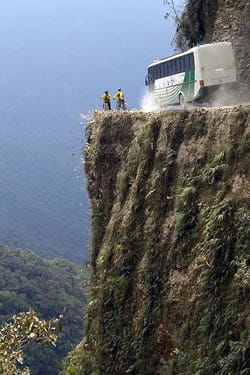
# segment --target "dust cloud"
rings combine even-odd
[[[198,107],[211,108],[220,108],[242,106],[246,106],[250,105],[248,98],[243,96],[238,84],[232,84],[219,86],[213,93],[209,95],[209,98],[207,98],[203,101],[197,102],[190,102],[185,104],[185,109],[189,110],[194,109]],[[177,105],[170,105],[165,108],[160,107],[153,96],[147,89],[144,93],[140,102],[140,107],[142,111],[147,112],[163,110],[175,109],[176,110],[180,109],[184,109],[184,107]]]
[[[153,97],[149,91],[145,91],[141,100],[141,109],[145,112],[149,112],[153,111],[160,110],[160,109],[159,105],[158,105]]]
[[[217,88],[217,89],[211,96],[209,100],[209,106],[212,107],[218,107],[218,108],[222,107],[243,105],[245,104],[243,99],[240,94],[239,88],[234,85],[225,85]]]

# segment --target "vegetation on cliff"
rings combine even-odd
[[[249,190],[250,108],[239,108],[212,110],[199,109],[146,113],[115,113],[96,114],[88,129],[89,137],[85,154],[90,196],[92,204],[93,255],[92,260],[94,272],[85,328],[86,337],[76,351],[66,361],[65,374],[94,375],[124,374],[143,375],[246,375],[250,372],[249,319],[249,305],[250,257],[248,244],[250,216],[249,211]]]
[[[53,375],[58,374],[61,368],[61,361],[70,350],[79,342],[82,337],[82,313],[85,300],[84,294],[81,288],[82,278],[82,272],[75,265],[64,259],[56,259],[52,261],[45,260],[39,257],[30,251],[14,251],[7,247],[0,245],[0,325],[3,325],[12,315],[27,311],[32,308],[37,311],[42,318],[47,320],[57,316],[63,313],[64,317],[62,321],[63,330],[61,338],[55,348],[51,347],[45,347],[34,345],[29,346],[26,352],[25,362],[32,371],[32,375]]]
[[[242,41],[247,47],[249,42],[249,34],[250,4],[250,0],[241,0],[236,2],[233,0],[188,0],[185,2],[184,9],[179,10],[178,6],[179,2],[174,0],[164,0],[168,10],[167,16],[171,16],[175,20],[177,28],[176,27],[175,43],[177,48],[183,50],[190,48],[203,43],[210,43],[216,41],[222,41],[227,40],[233,42],[235,49]],[[233,24],[226,24],[229,20]],[[244,57],[248,60],[248,55]]]
[[[15,315],[0,329],[0,374],[5,375],[30,375],[30,369],[24,365],[24,352],[25,350],[31,342],[39,342],[46,345],[51,344],[55,346],[61,330],[60,321],[61,316],[58,318],[54,318],[49,321],[41,320],[35,311],[31,309],[27,312]]]
[[[181,15],[177,13],[177,5],[175,5],[175,1],[169,0],[171,1],[164,1],[170,8],[170,13],[171,11],[174,19],[175,19],[177,26],[177,30],[175,38],[176,47],[182,50],[196,46],[198,44],[211,41],[211,34],[212,34],[218,8],[218,0],[188,0]]]

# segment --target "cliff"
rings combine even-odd
[[[249,187],[250,106],[224,109],[173,110],[150,113],[135,112],[121,113],[97,113],[88,126],[88,144],[85,150],[86,170],[88,177],[88,188],[92,206],[92,229],[93,233],[92,254],[93,275],[85,327],[85,339],[67,360],[65,375],[125,375],[195,375],[248,375],[250,370],[249,311],[250,254],[247,241],[249,237]]]
[[[208,40],[213,42],[222,41],[231,41],[233,45],[237,63],[238,75],[243,98],[249,100],[250,98],[249,92],[250,82],[250,53],[249,49],[250,37],[250,0],[240,0],[236,1],[232,0],[218,0],[218,8],[211,36]]]
[[[177,31],[177,39],[176,37],[177,46],[182,48],[191,47],[201,43],[208,43],[226,41],[232,42],[237,63],[238,75],[241,91],[241,96],[245,101],[250,99],[249,91],[250,83],[250,54],[249,50],[250,32],[250,0],[188,0],[186,6],[185,10],[181,18],[179,27]]]

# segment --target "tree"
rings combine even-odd
[[[30,343],[34,341],[46,344],[51,344],[55,346],[61,330],[60,325],[60,320],[62,316],[58,318],[54,318],[47,321],[39,319],[37,313],[33,310],[28,310],[30,311],[15,315],[11,318],[10,322],[6,323],[0,331],[0,374],[5,375],[29,375],[30,373],[28,368],[23,367],[24,355],[24,351]]]
[[[186,5],[186,0],[164,0],[163,2],[167,7],[167,11],[165,14],[165,19],[167,19],[171,18],[175,22],[176,26],[176,33],[174,37],[173,42],[176,44],[177,48],[183,49],[183,46],[180,47],[177,42],[178,38],[178,33],[182,26],[182,16],[184,9]]]
[[[176,32],[174,40],[176,47],[181,50],[184,50],[205,42],[209,42],[214,25],[218,8],[218,0],[164,0],[164,4],[167,4],[168,11],[165,17],[167,18],[171,17],[176,22]]]
[[[181,22],[181,16],[184,8],[186,4],[186,1],[184,0],[183,1],[179,0],[165,0],[163,1],[166,6],[167,6],[168,10],[165,15],[165,18],[168,19],[169,17],[173,19],[177,24]]]

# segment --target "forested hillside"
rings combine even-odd
[[[83,308],[85,301],[82,285],[83,275],[81,270],[67,260],[61,259],[56,259],[52,261],[45,260],[39,257],[30,251],[25,251],[11,250],[10,248],[0,245],[0,324],[2,325],[9,317],[19,312],[27,311],[31,308],[35,309],[41,316],[46,320],[64,313],[62,323],[63,327],[62,336],[56,348],[39,346],[32,347],[28,350],[26,363],[32,370],[32,375],[54,375],[58,374],[61,368],[61,362],[67,353],[75,345],[79,342],[82,335],[82,326]]]
[[[62,257],[78,263],[82,263],[87,252],[88,242],[88,202],[80,188],[84,183],[82,179],[80,160],[64,153],[57,145],[45,145],[38,150],[31,136],[22,135],[20,131],[15,134],[13,130],[7,129],[2,136],[6,141],[1,143],[0,156],[0,171],[1,175],[0,198],[1,203],[0,218],[0,242],[15,248],[31,249],[39,255],[47,258]],[[73,172],[74,167],[79,167],[78,172]],[[24,148],[24,136],[27,142]],[[15,147],[15,153],[10,150]],[[79,179],[75,178],[80,175]]]

